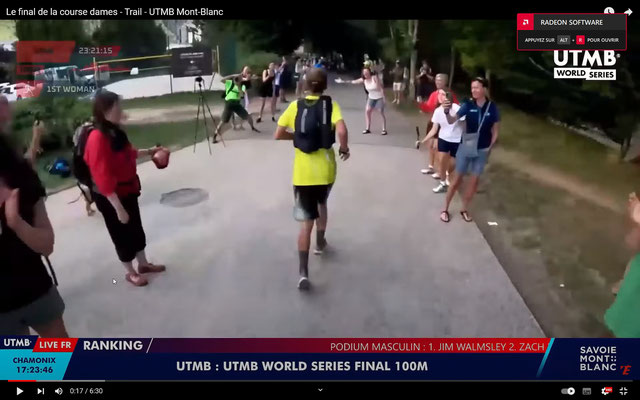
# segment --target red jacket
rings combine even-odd
[[[137,174],[137,161],[138,151],[130,144],[123,150],[118,152],[114,152],[111,147],[111,142],[104,134],[97,129],[95,129],[89,133],[84,153],[84,159],[89,168],[93,180],[100,194],[108,196],[115,192],[118,196],[124,196],[132,194],[138,194],[141,188]]]
[[[429,113],[433,113],[439,105],[438,100],[438,90],[433,91],[428,100],[418,104],[419,108],[424,112]],[[451,92],[453,97],[453,101],[455,104],[459,104],[458,100],[454,92]]]

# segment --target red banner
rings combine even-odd
[[[18,41],[16,45],[16,59],[17,63],[68,63],[75,47],[75,41]]]
[[[39,338],[36,343],[33,352],[73,352],[76,346],[78,339],[47,339]]]

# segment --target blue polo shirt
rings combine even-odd
[[[498,109],[494,102],[488,107],[489,101],[487,100],[483,106],[479,108],[474,99],[469,99],[462,104],[457,113],[458,117],[461,118],[466,116],[466,133],[474,133],[478,132],[478,126],[484,115],[484,120],[480,128],[478,143],[478,149],[483,149],[488,148],[491,144],[492,133],[491,133],[493,125],[501,120]]]

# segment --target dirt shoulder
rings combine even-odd
[[[607,191],[607,186],[599,187],[580,178],[556,165],[552,166],[521,152],[511,149],[508,145],[515,138],[510,138],[493,150],[479,189],[471,208],[474,219],[504,269],[546,334],[551,337],[602,337],[608,334],[603,319],[604,313],[614,299],[609,288],[622,277],[626,264],[631,256],[623,242],[626,228],[624,211],[625,199]],[[414,118],[417,124],[424,123],[424,116],[417,114],[404,117]],[[452,217],[458,217],[457,210],[452,210]],[[616,174],[612,173],[611,179],[616,179]],[[567,165],[575,161],[569,158]],[[539,140],[545,140],[541,134]]]

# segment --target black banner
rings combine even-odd
[[[209,48],[177,48],[171,50],[171,72],[174,77],[195,77],[205,75],[210,75],[213,73],[212,58],[212,50]]]

